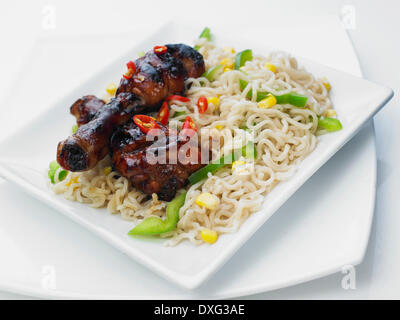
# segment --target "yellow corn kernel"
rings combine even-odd
[[[211,103],[216,107],[220,106],[219,105],[219,98],[217,97],[211,97],[207,99],[207,100],[209,104]]]
[[[268,94],[267,98],[264,99],[259,102],[258,105],[261,108],[270,108],[274,106],[277,102],[276,97],[271,94]]]
[[[216,242],[218,238],[218,235],[216,231],[206,228],[201,231],[201,237],[203,240],[204,241],[210,244],[212,244]]]
[[[73,178],[68,182],[66,184],[67,187],[71,186],[71,184],[79,183],[78,182],[79,176],[77,176]]]
[[[337,115],[336,111],[333,109],[329,109],[325,112],[325,116],[328,117],[333,117]]]
[[[207,192],[203,192],[205,193],[202,193],[196,197],[195,202],[198,205],[206,208],[212,210],[216,209],[219,205],[220,201],[218,197]]]
[[[115,95],[117,88],[117,86],[113,83],[109,83],[111,84],[108,84],[106,88],[106,92],[113,96],[114,95]]]
[[[325,81],[324,80],[323,84],[328,92],[329,91],[331,90],[331,86],[329,82]]]
[[[232,164],[232,171],[234,171],[238,169],[238,167],[245,165],[246,163],[245,161],[237,160],[238,161],[234,161]]]
[[[223,73],[224,72],[232,71],[233,69],[228,67],[224,67]]]
[[[227,68],[232,68],[234,67],[234,63],[233,59],[229,58],[225,58],[221,60],[220,64],[224,65]]]
[[[224,50],[225,52],[234,54],[236,51],[231,47],[225,47]]]
[[[104,167],[103,170],[104,175],[109,175],[107,174],[111,173],[112,169],[111,166],[106,166],[108,167]]]
[[[216,125],[215,128],[219,130],[221,130],[225,127],[222,125]]]
[[[264,64],[264,68],[274,73],[276,72],[276,66],[272,64],[267,62],[267,63]]]

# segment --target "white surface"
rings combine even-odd
[[[390,190],[399,190],[399,176],[398,169],[399,149],[390,147],[398,140],[399,127],[392,125],[392,119],[398,118],[398,111],[392,107],[398,100],[394,101],[377,117],[378,149],[380,161],[378,168],[377,221],[374,228],[370,247],[365,261],[357,270],[357,291],[344,291],[340,286],[341,275],[336,275],[296,287],[256,296],[263,298],[313,298],[378,297],[398,297],[399,287],[399,278],[394,271],[399,268],[398,231],[399,220],[398,213],[399,199],[393,196]],[[357,1],[357,29],[350,32],[359,54],[366,77],[392,86],[398,89],[399,75],[395,72],[397,60],[396,51],[392,48],[396,43],[388,40],[398,28],[396,15],[395,2],[385,2],[388,6]],[[3,10],[4,18],[0,21],[5,24],[1,30],[14,30],[14,33],[7,33],[3,39],[7,43],[12,43],[6,39],[13,39],[13,45],[5,46],[3,50],[2,69],[12,77],[12,72],[21,61],[20,57],[27,54],[27,44],[40,32],[39,23],[40,9],[36,3],[26,10],[27,16],[16,7]],[[126,29],[131,21],[126,18],[130,11],[126,9],[126,5],[115,5],[113,15],[109,14],[107,2],[98,6],[97,18],[87,24],[87,14],[91,6],[87,4],[78,7],[73,5],[69,9],[61,5],[57,6],[58,25],[56,30],[51,32],[58,34],[84,32],[103,32],[107,30]],[[294,6],[296,11],[312,13],[321,12],[338,13],[344,1],[332,2],[301,1],[301,8],[295,8],[297,2],[280,1],[285,11]],[[228,19],[241,18],[242,14],[233,4],[229,6],[219,5],[224,8],[224,16]],[[257,3],[262,8],[253,13],[256,15],[255,21],[272,7],[276,11],[277,4],[267,3],[263,6]],[[212,21],[222,11],[215,2],[212,12],[207,14]],[[143,25],[147,17],[137,17],[133,26]],[[11,83],[8,77],[3,77],[2,89]],[[176,11],[176,7],[168,1],[167,5]],[[165,8],[161,8],[160,15],[169,11]],[[19,41],[14,41],[16,34],[20,36]],[[199,16],[205,11],[200,6]],[[18,14],[18,20],[11,13]],[[73,12],[76,19],[70,19]],[[149,3],[142,6],[155,6]],[[20,24],[21,19],[27,24]],[[383,52],[386,59],[381,59]]]
[[[63,213],[134,259],[169,280],[187,289],[196,288],[214,274],[295,191],[357,132],[361,126],[385,104],[392,94],[391,90],[350,75],[299,58],[299,63],[318,77],[327,76],[333,88],[331,97],[343,125],[342,131],[320,137],[317,147],[301,164],[290,180],[281,183],[268,194],[260,211],[247,219],[238,232],[220,237],[218,242],[212,246],[199,246],[194,249],[192,243],[186,242],[171,248],[165,248],[162,244],[163,240],[132,238],[126,234],[133,224],[123,220],[117,215],[111,215],[105,210],[93,209],[76,202],[67,201],[62,196],[55,196],[48,186],[48,180],[45,173],[58,141],[69,134],[72,122],[66,107],[82,94],[93,93],[100,96],[109,81],[118,79],[122,66],[139,52],[164,41],[168,43],[180,42],[189,43],[198,30],[203,29],[202,25],[195,26],[176,23],[169,23],[153,35],[137,45],[110,65],[103,67],[88,80],[51,106],[36,119],[0,144],[0,175],[17,184],[33,196]],[[343,206],[352,209],[351,216],[343,211],[328,210],[323,194],[313,201],[313,209],[307,209],[300,197],[295,207],[314,212],[313,224],[308,225],[297,224],[297,228],[307,230],[300,236],[291,231],[287,236],[288,244],[282,248],[275,246],[271,251],[275,253],[274,262],[267,265],[271,268],[263,289],[277,288],[290,285],[338,271],[345,265],[356,265],[361,261],[366,247],[373,214],[375,177],[375,157],[365,154],[373,159],[373,165],[362,158],[354,160],[363,176],[353,188],[361,195],[354,194],[348,199],[342,198]],[[268,52],[268,45],[257,41],[262,35],[254,30],[251,37],[243,40],[245,35],[237,31],[235,39],[225,40],[220,29],[214,26],[215,41],[217,45],[223,46],[234,42],[238,51],[250,47],[256,52]],[[24,79],[29,83],[35,81],[38,73],[25,70]],[[309,247],[318,238],[318,259]],[[299,237],[307,244],[307,253],[293,245],[300,243]],[[19,106],[14,99],[6,102],[9,108],[18,110]],[[328,234],[328,229],[332,231],[329,242],[323,243],[320,239]],[[336,180],[338,175],[333,171],[325,180]],[[69,45],[60,43],[60,51],[68,52]],[[296,269],[284,272],[289,260]],[[309,190],[313,195],[321,183],[317,183]],[[42,66],[43,70],[49,67],[51,56]],[[344,251],[339,241],[350,244]],[[371,175],[363,175],[363,166],[369,171]],[[330,19],[324,23],[334,25],[336,20]],[[288,223],[281,223],[281,234],[285,228]],[[41,219],[41,224],[46,224],[47,219]],[[30,143],[26,144],[26,137],[30,137]],[[43,49],[50,47],[42,42]],[[8,247],[3,244],[2,248],[5,252]],[[284,252],[291,252],[290,259]],[[291,43],[292,36],[285,39]],[[308,45],[310,53],[315,51]],[[352,207],[356,198],[360,200]],[[344,220],[348,217],[347,222],[343,228]],[[336,30],[341,27],[336,22]]]

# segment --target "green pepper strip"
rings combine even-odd
[[[248,49],[245,50],[240,52],[236,54],[235,61],[235,69],[238,70],[243,66],[245,65],[245,62],[250,61],[253,59],[252,50]]]
[[[51,162],[50,161],[48,175],[50,179],[52,184],[56,183],[55,182],[54,178],[55,178],[56,171],[60,168],[60,165],[55,160]],[[58,177],[59,181],[60,181],[64,180],[68,173],[69,172],[65,170],[61,170],[59,173]]]
[[[209,81],[213,81],[218,73],[224,66],[225,65],[218,65],[211,68],[202,74],[202,77],[204,77],[208,79]]]
[[[179,210],[184,204],[186,196],[186,191],[176,197],[168,203],[166,210],[166,219],[162,220],[161,218],[157,217],[149,217],[144,220],[139,224],[129,231],[128,235],[156,235],[168,232],[175,228],[179,220]]]
[[[75,134],[78,128],[78,126],[79,125],[75,124],[73,125],[71,130],[73,134]]]
[[[213,40],[212,39],[211,32],[209,28],[207,27],[205,27],[202,31],[200,35],[199,34],[199,38],[204,38],[208,40],[209,41]],[[194,48],[195,50],[199,50],[200,48],[199,44],[198,46],[197,44]]]
[[[257,151],[254,143],[250,142],[243,146],[239,152],[235,152],[227,155],[211,163],[190,175],[189,180],[192,185],[207,178],[208,173],[213,173],[215,172],[227,164],[231,164],[234,161],[240,158],[241,155],[247,158],[254,159],[257,157]]]
[[[174,113],[173,118],[178,117],[182,115],[185,115],[187,113],[184,111],[179,111]]]
[[[342,125],[340,121],[339,120],[335,118],[323,117],[319,117],[318,122],[318,127],[321,128],[325,129],[326,131],[331,132],[338,131],[342,129]]]
[[[297,107],[304,108],[306,105],[308,97],[294,92],[290,92],[282,95],[278,95],[274,97],[277,99],[277,104],[290,104]],[[264,99],[268,96],[269,92],[257,92],[256,102],[257,101],[258,102]],[[241,90],[243,90],[247,87],[248,83],[247,81],[240,79],[239,81]],[[247,94],[247,98],[250,99],[252,98],[252,90],[251,88]]]

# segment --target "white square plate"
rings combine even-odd
[[[193,247],[190,243],[184,243],[172,248],[167,248],[162,245],[163,240],[142,240],[131,238],[126,234],[133,224],[103,210],[93,209],[78,203],[73,203],[53,194],[48,186],[45,172],[50,160],[54,159],[57,143],[67,135],[73,122],[72,118],[68,113],[68,108],[79,96],[92,93],[100,96],[106,83],[118,80],[125,62],[135,57],[139,51],[146,50],[156,44],[177,42],[192,43],[194,35],[198,33],[197,28],[172,24],[131,50],[125,55],[101,71],[62,99],[23,129],[0,144],[0,171],[1,175],[14,182],[39,199],[55,208],[95,233],[129,256],[142,263],[166,278],[186,288],[193,288],[199,285],[227,261],[234,253],[313,173],[347,142],[367,120],[371,118],[390,98],[393,94],[391,90],[353,76],[301,59],[299,63],[318,76],[326,76],[333,86],[332,99],[344,127],[342,131],[321,137],[318,147],[300,166],[296,174],[288,181],[279,185],[267,196],[263,208],[248,219],[237,233],[223,236],[212,246]],[[264,52],[269,49],[252,40],[231,40],[217,36],[217,45],[229,44],[238,49],[251,48],[256,52]]]

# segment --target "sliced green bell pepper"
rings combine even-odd
[[[253,142],[249,142],[238,151],[227,155],[211,163],[190,175],[188,179],[191,184],[194,184],[207,178],[208,173],[213,173],[220,169],[227,164],[231,164],[234,161],[240,158],[240,155],[250,159],[255,159],[257,156],[257,151]]]
[[[290,92],[282,95],[276,95],[275,97],[277,100],[277,104],[290,104],[303,109],[306,105],[308,97],[294,92]],[[256,102],[257,101],[258,102],[264,99],[268,96],[269,92],[257,92]],[[243,90],[247,87],[248,83],[248,82],[242,79],[239,80],[241,90]],[[249,99],[253,98],[252,97],[252,89],[250,89],[246,97]]]
[[[199,36],[199,38],[204,38],[208,40],[209,41],[213,40],[212,39],[212,37],[210,29],[211,28],[205,27],[202,31]],[[197,44],[194,48],[195,50],[199,50],[200,48],[199,44],[198,46]]]
[[[50,179],[52,184],[56,183],[55,182],[55,176],[56,172],[60,167],[60,165],[55,160],[51,162],[50,162],[49,166],[48,175]],[[67,175],[68,175],[68,171],[64,170],[61,170],[58,175],[58,180],[60,181],[64,180]]]
[[[235,69],[239,71],[240,67],[244,66],[247,61],[251,61],[253,58],[252,51],[251,49],[247,49],[245,50],[240,52],[236,54],[235,61]]]
[[[202,77],[204,77],[208,79],[211,83],[213,81],[218,73],[218,72],[225,66],[221,64],[222,65],[218,65],[211,68],[202,74]]]
[[[157,217],[149,217],[144,220],[139,224],[129,231],[128,235],[156,235],[168,232],[173,230],[176,226],[179,220],[179,212],[180,208],[184,205],[186,196],[186,191],[176,197],[168,203],[166,210],[166,219],[162,220],[161,218]]]
[[[318,122],[318,127],[324,129],[329,132],[331,132],[338,131],[342,129],[342,125],[340,121],[339,120],[335,118],[323,117],[319,117]]]
[[[183,115],[187,114],[186,113],[185,111],[177,111],[179,112],[175,112],[173,116],[173,118]]]

